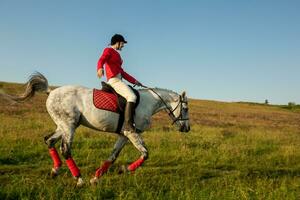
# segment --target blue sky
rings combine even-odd
[[[251,0],[247,1],[229,0],[198,1],[168,0],[140,0],[84,1],[4,0],[0,0],[0,81],[24,83],[33,71],[39,71],[47,77],[51,85],[79,84],[89,87],[99,87],[100,81],[96,76],[96,64],[102,51],[108,44],[112,35],[117,32],[124,35],[128,42],[121,54],[124,61],[123,68],[145,85],[171,89],[178,92],[185,90],[191,98],[225,101],[240,101],[263,102],[267,98],[271,104],[286,104],[290,102],[300,103],[300,1],[292,0],[283,1]]]

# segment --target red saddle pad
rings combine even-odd
[[[102,91],[103,90],[93,89],[93,102],[96,108],[104,110],[106,110],[114,112],[118,112],[117,96],[114,94]]]

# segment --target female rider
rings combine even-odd
[[[125,118],[124,135],[135,132],[133,116],[136,100],[136,96],[130,87],[126,83],[122,81],[122,78],[135,85],[142,86],[142,84],[133,77],[124,71],[121,66],[123,61],[118,51],[121,51],[124,46],[127,42],[122,35],[118,34],[114,34],[111,39],[111,46],[104,49],[102,54],[99,59],[97,67],[97,74],[100,79],[103,76],[104,72],[103,66],[105,65],[106,76],[109,85],[119,94],[124,97],[127,101],[125,111]]]

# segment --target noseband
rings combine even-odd
[[[187,101],[182,101],[182,96],[180,95],[179,94],[180,100],[176,107],[172,110],[168,107],[166,108],[170,111],[168,113],[169,115],[172,119],[173,120],[172,125],[178,121],[186,121],[190,119],[188,118],[183,118],[182,114],[182,110],[183,108],[182,104],[185,103],[187,104]],[[177,117],[175,117],[174,112],[178,107],[180,104],[181,109],[180,107],[180,115]]]

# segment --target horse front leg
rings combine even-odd
[[[126,170],[132,172],[136,170],[137,168],[141,166],[148,157],[148,151],[140,135],[134,132],[128,132],[130,133],[126,133],[126,136],[131,142],[140,152],[142,154],[140,158],[135,161],[128,166],[127,166]]]
[[[107,160],[97,169],[95,175],[90,181],[91,184],[94,185],[98,182],[100,177],[104,175],[108,170],[110,166],[114,163],[118,156],[121,151],[127,142],[128,140],[128,138],[124,136],[120,135],[114,146],[113,150],[111,154]]]

